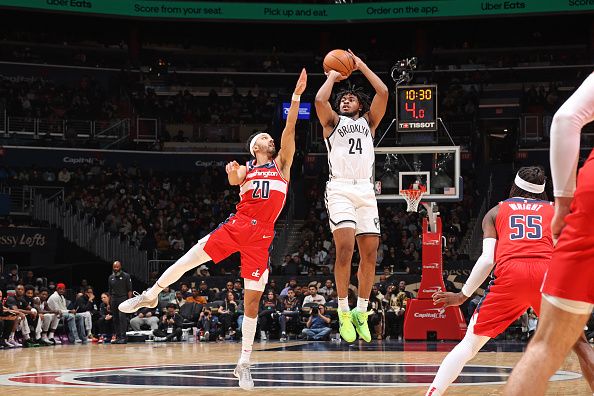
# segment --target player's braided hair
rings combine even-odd
[[[368,112],[370,108],[371,98],[364,92],[363,88],[353,86],[346,89],[340,90],[336,95],[334,105],[335,109],[340,110],[340,103],[344,95],[350,94],[356,97],[361,105],[361,110],[358,115],[360,116]]]
[[[523,167],[519,169],[518,174],[522,179],[528,182],[535,184],[544,184],[547,179],[545,172],[543,168],[538,166],[532,166],[528,167]],[[511,188],[509,197],[521,197],[542,200],[549,200],[546,191],[538,194],[526,191],[517,186],[514,182]]]

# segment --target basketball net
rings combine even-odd
[[[426,187],[423,185],[415,183],[411,189],[400,190],[399,194],[404,198],[407,203],[407,212],[415,212],[418,210],[418,206],[421,200],[423,195],[426,194]]]

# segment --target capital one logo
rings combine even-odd
[[[446,317],[445,313],[445,309],[441,308],[429,308],[431,309],[426,309],[425,312],[415,312],[414,315],[415,318],[428,319],[445,319]]]
[[[423,265],[423,269],[439,269],[439,263],[428,263]]]
[[[422,292],[425,293],[434,293],[441,292],[442,290],[441,286],[437,286],[437,287],[427,289],[423,289]]]

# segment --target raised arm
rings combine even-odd
[[[381,121],[386,111],[389,94],[387,86],[383,82],[365,63],[350,50],[349,50],[355,61],[355,70],[359,70],[368,80],[376,92],[371,103],[369,111],[366,116],[370,126],[372,134],[375,135],[375,130]]]
[[[323,128],[324,139],[328,137],[338,122],[338,114],[333,110],[329,101],[332,91],[332,89],[335,83],[346,78],[340,73],[331,69],[327,74],[327,79],[320,88],[316,94],[315,101],[316,114]]]
[[[494,258],[497,238],[497,234],[495,222],[499,207],[495,206],[487,213],[483,219],[482,225],[483,231],[483,249],[482,254],[477,260],[465,284],[460,293],[442,292],[438,292],[433,295],[434,305],[443,304],[444,308],[450,306],[459,306],[470,297],[489,275],[495,264]]]
[[[302,69],[293,94],[285,126],[281,136],[281,146],[276,159],[284,178],[288,180],[290,179],[290,169],[293,161],[295,150],[295,128],[298,117],[300,98],[306,87],[307,83],[307,77],[306,70]]]
[[[550,150],[550,160],[555,200],[555,214],[551,224],[553,240],[556,242],[565,224],[564,219],[569,212],[569,208],[576,188],[576,176],[580,145],[581,130],[584,125],[594,120],[594,73],[590,75],[574,93],[559,109],[554,115],[550,132],[551,145]]]
[[[241,184],[244,180],[247,174],[247,170],[246,166],[242,165],[240,166],[236,161],[232,161],[227,164],[225,168],[226,172],[228,176],[228,180],[230,185],[237,185]]]

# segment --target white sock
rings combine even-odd
[[[53,339],[54,337],[54,332],[52,331],[48,333],[48,338]]]
[[[9,336],[9,340],[12,341],[14,341],[15,333],[16,332],[11,332]]]
[[[245,316],[242,323],[242,349],[241,356],[239,360],[239,364],[245,363],[249,363],[257,325],[257,318],[252,318]]]
[[[358,297],[357,302],[357,310],[360,312],[367,312],[369,301],[368,299],[364,299],[360,297]]]
[[[203,249],[204,246],[208,240],[209,236],[203,238],[185,254],[172,265],[160,276],[155,285],[152,286],[145,294],[151,299],[157,298],[160,292],[166,287],[170,285],[179,279],[188,271],[202,264],[211,260],[211,259]]]
[[[350,311],[350,309],[348,303],[348,299],[347,297],[343,298],[338,297],[338,309],[343,312]]]
[[[459,375],[466,363],[475,356],[482,347],[491,337],[475,335],[473,331],[475,316],[470,323],[464,338],[445,358],[441,364],[436,376],[425,396],[438,396],[443,394],[451,384]]]

